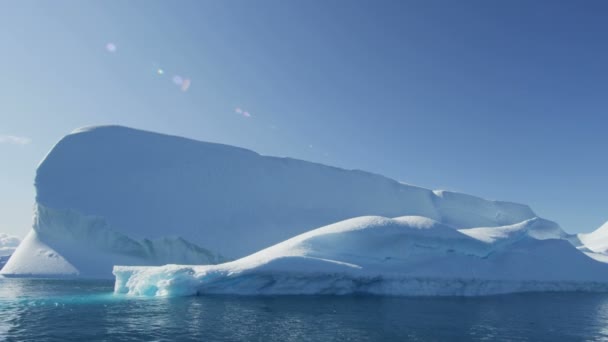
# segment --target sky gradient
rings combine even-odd
[[[244,147],[267,155],[288,156],[347,168],[362,169],[423,187],[459,191],[483,197],[529,204],[540,216],[556,221],[569,233],[592,231],[608,220],[608,144],[605,139],[608,123],[608,2],[600,1],[355,1],[333,0],[313,1],[136,1],[4,1],[0,7],[0,62],[0,232],[23,236],[31,226],[34,195],[33,181],[36,167],[60,137],[81,126],[116,124]]]

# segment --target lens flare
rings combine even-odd
[[[237,107],[236,109],[235,107],[235,113],[236,113],[243,116],[244,117],[250,118],[251,116],[251,114],[247,111],[246,111],[241,108]]]
[[[174,75],[172,79],[173,83],[179,86],[181,86],[183,83],[183,78],[181,76],[177,75]]]
[[[112,53],[116,52],[117,48],[117,46],[113,43],[107,43],[106,46],[106,50],[111,53]]]
[[[184,79],[181,85],[181,90],[185,92],[188,90],[191,84],[191,83],[190,79]]]

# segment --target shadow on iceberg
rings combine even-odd
[[[163,265],[173,261],[185,264],[216,264],[228,260],[220,255],[198,246],[179,237],[170,237],[136,240],[109,228],[104,218],[84,215],[72,210],[59,210],[47,208],[39,204],[36,209],[34,228],[26,237],[2,270],[2,275],[12,277],[70,278],[76,277],[97,278],[107,278],[113,266],[118,263],[125,263],[145,265]]]

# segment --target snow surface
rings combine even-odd
[[[585,247],[596,253],[607,254],[608,252],[608,221],[602,226],[593,232],[586,234],[578,234],[578,237]]]
[[[511,225],[535,218],[535,214],[528,206],[507,202],[491,201],[468,195],[446,191],[434,191],[401,183],[379,175],[356,170],[347,170],[289,158],[266,157],[242,148],[204,142],[117,126],[103,126],[80,129],[61,139],[40,164],[36,174],[36,213],[33,229],[2,271],[4,275],[23,276],[58,276],[111,277],[112,265],[160,265],[168,263],[193,264],[213,264],[242,257],[315,228],[353,217],[368,215],[395,217],[410,215],[422,216],[455,228],[495,227]]]
[[[576,241],[575,244],[579,249],[590,257],[594,259],[599,261],[608,263],[608,221],[605,224],[596,230],[590,233],[584,234],[580,234],[572,238]]]
[[[539,218],[535,218],[512,225],[497,227],[483,227],[458,230],[462,233],[480,241],[488,243],[499,243],[504,240],[509,241],[514,238],[524,235],[540,240],[549,239],[562,239],[567,238],[567,234],[554,222]]]
[[[425,217],[409,216],[392,219],[375,216],[366,216],[347,220],[310,231],[241,259],[220,265],[194,266],[169,265],[160,267],[144,267],[118,266],[114,268],[116,293],[140,296],[171,296],[224,293],[256,295],[293,294],[348,294],[357,293],[403,295],[485,295],[512,292],[539,291],[608,291],[608,265],[587,257],[566,240],[558,238],[562,233],[553,222],[540,219],[532,219],[507,227],[465,229],[457,230],[450,226]]]

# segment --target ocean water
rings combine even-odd
[[[576,293],[543,293],[508,295],[474,298],[415,298],[360,296],[278,296],[266,297],[212,296],[181,298],[132,298],[112,294],[113,282],[16,279],[0,278],[0,340],[13,341],[405,341],[505,340],[530,341],[561,341],[608,340],[608,294]]]

